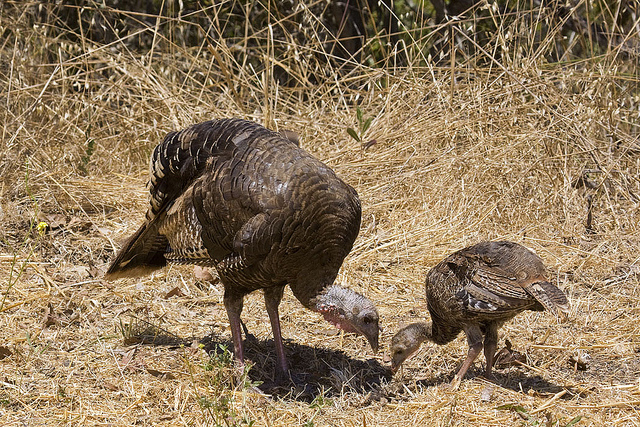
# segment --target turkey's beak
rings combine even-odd
[[[376,354],[378,353],[379,345],[379,337],[378,332],[377,330],[375,334],[367,335],[367,339],[375,355]]]
[[[396,364],[392,362],[391,371],[393,376],[394,375],[395,375],[398,370],[402,365],[403,364],[400,364],[396,365]]]

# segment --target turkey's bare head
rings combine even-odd
[[[314,310],[322,314],[325,319],[340,329],[362,335],[367,339],[374,352],[377,353],[379,341],[379,318],[377,310],[374,304],[367,298],[349,289],[334,285],[327,287],[325,291],[316,297]]]

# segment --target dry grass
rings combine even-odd
[[[304,77],[317,67],[308,52],[322,50],[322,45],[292,46],[291,56],[297,55],[297,88],[281,87],[273,78],[275,58],[266,49],[261,71],[236,62],[227,45],[211,39],[200,48],[184,48],[151,27],[144,33],[155,38],[156,53],[141,55],[127,50],[120,41],[103,45],[81,38],[75,42],[64,39],[45,25],[31,25],[26,13],[0,5],[4,41],[0,42],[0,223],[0,425],[250,425],[383,425],[565,425],[582,416],[577,425],[638,425],[640,402],[640,151],[638,55],[624,56],[615,47],[595,58],[575,63],[547,64],[534,52],[524,55],[503,40],[503,59],[476,66],[482,52],[451,67],[418,66],[407,54],[407,66],[370,69],[354,63],[348,75],[313,85]],[[571,321],[559,324],[547,313],[525,313],[507,324],[500,333],[527,357],[524,364],[497,370],[498,386],[479,379],[480,361],[457,392],[445,389],[467,350],[462,337],[443,347],[427,345],[392,379],[382,355],[371,356],[363,339],[337,333],[286,293],[281,310],[287,351],[294,372],[309,384],[302,389],[273,386],[274,354],[261,294],[247,297],[243,316],[254,339],[248,341],[248,357],[254,365],[239,381],[219,347],[231,341],[219,286],[194,280],[191,268],[170,267],[151,277],[110,283],[100,279],[119,242],[137,227],[145,209],[147,159],[153,147],[169,131],[213,117],[246,117],[276,129],[292,129],[300,134],[303,147],[325,161],[360,192],[364,223],[355,246],[345,263],[338,279],[369,296],[379,306],[386,343],[401,324],[426,317],[423,282],[426,271],[449,252],[485,239],[509,239],[534,247],[572,303]],[[357,128],[356,105],[373,121],[360,144],[346,133],[347,126]],[[587,370],[578,370],[569,362],[581,353]],[[624,47],[638,45],[638,31],[628,33]],[[182,24],[167,18],[161,26]],[[149,344],[133,343],[140,335]]]

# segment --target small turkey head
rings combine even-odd
[[[431,336],[431,327],[429,324],[421,323],[414,323],[405,327],[396,333],[392,339],[391,347],[392,371],[394,374],[403,362],[418,350],[421,344]]]
[[[341,287],[336,285],[332,285],[315,298],[315,306],[314,310],[322,314],[325,319],[340,329],[362,335],[367,339],[375,354],[377,353],[379,340],[379,318],[376,307],[369,299],[349,289]]]

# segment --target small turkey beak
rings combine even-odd
[[[376,333],[374,334],[369,335],[366,337],[374,353],[374,354],[378,354],[379,344],[378,334],[376,330]]]

